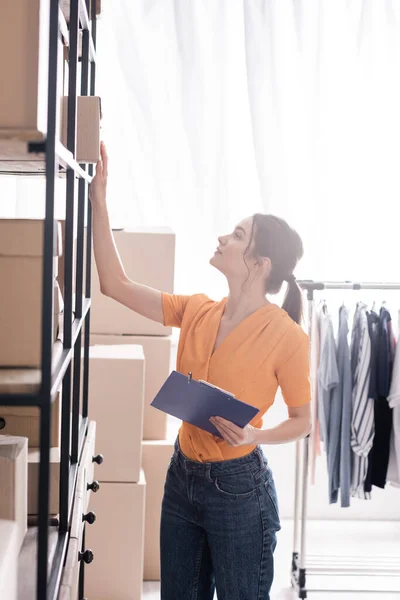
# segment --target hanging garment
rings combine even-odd
[[[339,312],[339,323],[337,352],[338,378],[338,385],[334,388],[331,399],[328,423],[328,437],[329,441],[328,454],[329,503],[337,503],[339,488],[341,488],[341,505],[347,508],[350,504],[351,464],[351,448],[350,435],[352,411],[352,381],[350,363],[350,354],[348,342],[348,318],[349,312],[343,305]]]
[[[348,340],[349,327],[348,322],[350,311],[343,305],[339,312],[339,321],[337,355],[337,359],[339,378],[339,385],[335,387],[332,398],[329,422],[329,443],[328,468],[330,499],[330,503],[336,503],[338,499],[338,492],[340,487],[341,507],[350,507],[351,468],[352,464],[351,433],[352,409],[352,380],[350,360],[350,352]]]
[[[393,367],[393,334],[390,322],[391,318],[390,314],[383,306],[380,311],[379,318],[378,350],[377,369],[377,386],[378,396],[375,402],[375,435],[371,457],[371,484],[381,488],[385,488],[389,460],[392,425],[392,410],[389,405],[387,398],[388,398]]]
[[[321,333],[320,342],[320,359],[319,378],[318,401],[318,415],[320,427],[320,437],[324,445],[328,458],[329,454],[329,424],[331,401],[333,391],[339,382],[339,376],[337,364],[336,350],[336,346],[331,316],[327,313],[321,312],[320,321],[320,329]]]
[[[353,496],[366,499],[370,498],[370,494],[364,491],[364,483],[366,478],[368,466],[368,455],[372,447],[374,428],[374,403],[369,397],[371,346],[365,305],[359,304],[355,314],[352,335],[351,360],[353,386],[352,397],[353,409],[351,431],[351,445],[353,453],[352,479],[351,492]]]
[[[387,480],[394,485],[400,486],[400,344],[397,344],[395,354],[390,391],[388,399],[389,405],[392,410],[393,425],[392,429],[389,462],[387,476]],[[399,332],[400,330],[400,311],[399,313]]]
[[[371,345],[370,376],[369,397],[374,404],[374,432],[375,430],[375,406],[379,396],[378,389],[378,381],[377,377],[379,346],[379,317],[375,311],[367,312],[368,326]],[[372,470],[373,460],[372,462],[373,444],[368,456],[368,465],[366,478],[364,484],[364,491],[368,494],[370,494],[372,490]]]
[[[393,424],[391,436],[389,462],[387,474],[387,480],[394,485],[400,486],[400,345],[398,345],[396,352],[391,385],[390,392],[388,399],[389,405],[392,410],[392,416]]]
[[[320,448],[320,435],[318,415],[318,379],[320,360],[320,311],[316,306],[314,301],[312,306],[311,325],[311,339],[310,362],[311,396],[312,429],[310,435],[310,476],[311,484],[315,485],[316,458],[321,455]]]

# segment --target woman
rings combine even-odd
[[[107,157],[104,145],[90,191],[93,213],[94,251],[102,292],[142,315],[163,324],[181,328],[176,369],[184,373],[192,372],[194,379],[204,379],[232,393],[241,400],[258,407],[261,412],[243,429],[215,415],[211,420],[222,437],[214,436],[187,423],[182,423],[166,478],[161,519],[161,600],[212,600],[216,588],[219,600],[268,600],[273,577],[273,554],[276,543],[276,533],[280,528],[276,493],[272,474],[259,444],[283,443],[300,439],[310,432],[308,338],[299,325],[301,317],[301,293],[292,272],[303,253],[301,238],[283,221],[269,215],[256,215],[241,222],[231,234],[220,237],[218,247],[210,262],[226,276],[230,294],[220,302],[214,302],[204,295],[184,296],[163,293],[131,281],[126,275],[114,244],[106,208]],[[262,429],[262,417],[274,401],[279,385],[288,408],[288,419],[272,429]],[[266,300],[266,293],[278,293],[285,279],[288,283],[288,292],[282,309]]]

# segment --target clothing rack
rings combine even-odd
[[[306,576],[312,572],[333,577],[338,575],[355,576],[367,573],[371,576],[385,575],[385,577],[399,577],[398,564],[394,561],[383,557],[381,563],[371,555],[371,560],[367,564],[356,557],[349,557],[347,565],[343,557],[335,556],[318,557],[306,556],[307,528],[308,483],[309,469],[309,451],[310,435],[296,444],[295,493],[294,516],[294,532],[291,571],[291,583],[301,599],[307,598]],[[308,331],[311,349],[312,322],[314,306],[314,291],[333,290],[400,290],[400,283],[361,283],[348,281],[338,282],[328,282],[308,280],[302,280],[297,282],[301,289],[307,292],[308,308]],[[352,591],[333,588],[328,589],[324,587],[324,591]]]

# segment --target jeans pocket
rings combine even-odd
[[[279,508],[277,494],[275,484],[272,476],[264,483],[268,498],[270,501],[271,509],[274,514],[270,516],[276,517],[278,525],[280,523]]]
[[[221,495],[235,499],[245,499],[251,497],[256,493],[257,489],[253,475],[247,471],[242,473],[228,474],[223,474],[215,479],[214,482],[215,487]]]

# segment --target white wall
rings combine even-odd
[[[40,177],[17,177],[0,175],[0,218],[28,218],[36,219],[45,217],[45,180]],[[65,178],[57,178],[55,184],[56,193],[55,198],[55,214],[56,218],[64,218],[65,214],[65,190],[66,182]]]
[[[11,218],[15,217],[16,205],[16,181],[14,177],[8,176],[0,176],[0,218]]]
[[[16,214],[17,218],[28,218],[36,219],[45,217],[45,195],[46,189],[45,180],[41,178],[29,177],[20,177],[16,182]],[[54,209],[56,218],[64,218],[65,214],[66,182],[66,178],[56,178],[55,183],[55,204]]]

